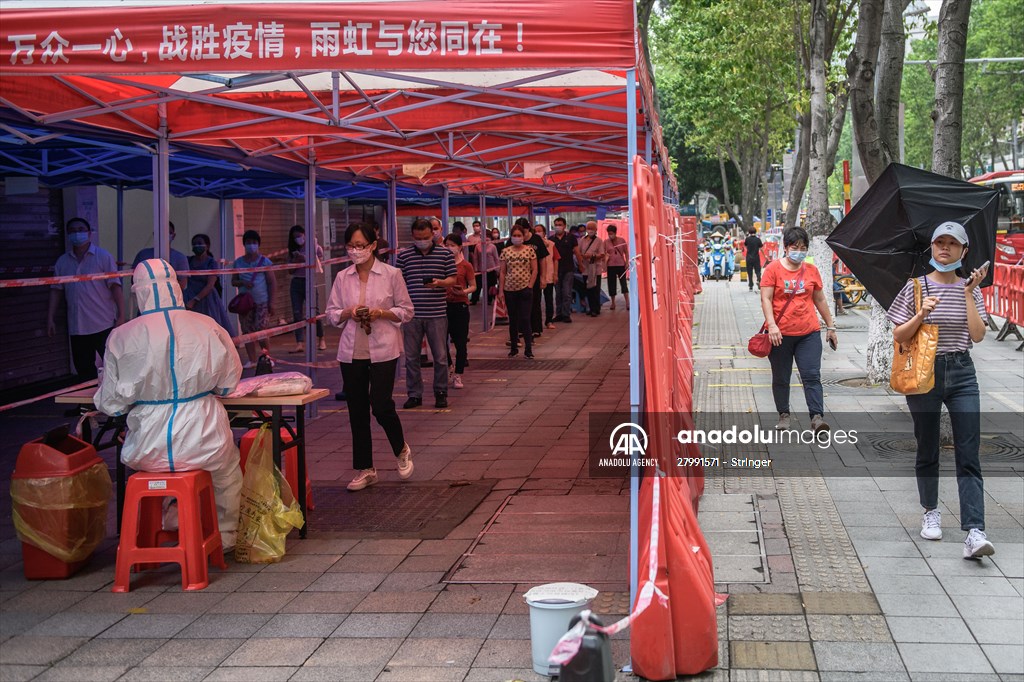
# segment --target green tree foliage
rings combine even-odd
[[[768,162],[779,157],[791,137],[802,74],[795,58],[792,0],[678,0],[651,16],[652,52],[662,103],[662,122],[678,121],[684,144],[702,151],[707,158],[716,159],[723,153],[742,181],[740,191],[731,190],[733,202],[738,199],[747,220],[754,214],[757,188]],[[706,188],[721,196],[721,180],[714,186]]]
[[[717,158],[706,154],[704,150],[690,143],[693,128],[684,118],[673,116],[662,116],[664,141],[673,161],[675,175],[678,183],[680,200],[686,203],[696,192],[705,191],[717,197],[719,201],[724,202],[724,196],[719,163]],[[675,95],[674,91],[668,88],[659,88],[661,109],[663,112],[672,111],[674,107],[673,99]],[[726,168],[728,181],[731,187],[738,188],[740,184],[739,176],[733,164],[728,164]]]
[[[962,162],[973,172],[978,172],[994,163],[1011,161],[1005,145],[1008,129],[1015,117],[1020,118],[1024,109],[1024,76],[1019,63],[968,63],[965,67],[963,118]],[[1024,32],[1021,28],[1021,18],[1024,14],[1024,0],[974,0],[971,11],[966,57],[970,59],[1024,56]],[[907,65],[903,78],[903,100],[905,104],[905,160],[908,165],[930,168],[932,153],[934,84],[931,77],[931,65]],[[934,60],[937,46],[934,26],[927,26],[925,35],[912,43],[911,60]]]

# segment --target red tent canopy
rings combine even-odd
[[[538,203],[571,200],[626,204],[627,113],[640,115],[638,149],[643,149],[650,134],[656,161],[668,167],[646,67],[639,55],[632,1],[520,0],[497,5],[471,0],[399,2],[181,4],[168,0],[156,7],[117,2],[116,8],[56,2],[14,1],[0,9],[0,105],[35,123],[52,126],[73,122],[143,138],[166,138],[214,153],[227,149],[255,158],[271,155],[377,180],[396,180],[406,185],[446,185],[454,192],[500,196]],[[634,70],[639,85],[633,103],[627,97],[628,70]]]

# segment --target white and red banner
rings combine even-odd
[[[205,73],[283,71],[554,68],[632,68],[636,63],[633,0],[515,0],[499,3],[476,0],[427,0],[390,2],[329,2],[225,3],[144,6],[71,3],[55,8],[54,2],[42,7],[6,1],[0,9],[0,67],[5,75],[129,73]]]

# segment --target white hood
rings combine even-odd
[[[142,262],[134,269],[132,291],[136,298],[140,314],[150,313],[158,311],[183,308],[183,296],[174,269],[165,261],[161,259],[150,259]]]

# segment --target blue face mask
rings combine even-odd
[[[86,244],[89,240],[89,232],[73,232],[69,234],[69,239],[70,243],[74,246],[80,246]]]
[[[258,253],[259,249],[259,244],[253,243],[248,243],[244,245],[246,253],[250,255],[254,255]]]
[[[952,263],[946,265],[940,264],[933,256],[930,260],[930,264],[936,271],[945,273],[954,271],[962,265],[962,258]]]
[[[433,239],[416,239],[418,240],[413,240],[414,246],[418,249],[422,251],[428,250],[433,242]]]
[[[800,263],[804,261],[807,256],[807,252],[804,251],[791,250],[787,252],[787,257],[792,261],[796,263]]]

